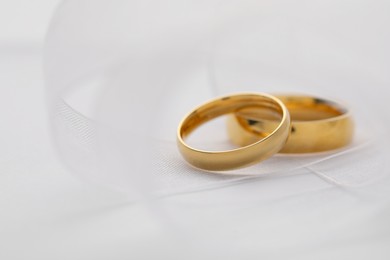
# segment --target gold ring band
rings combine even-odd
[[[286,95],[282,96],[277,96],[286,106],[290,113],[292,122],[291,133],[285,145],[280,151],[282,153],[307,153],[327,151],[343,147],[351,143],[353,137],[354,125],[351,115],[348,109],[332,101],[309,96],[301,96]],[[258,111],[252,110],[240,111],[229,117],[227,124],[229,137],[234,144],[240,146],[245,146],[268,136],[271,130],[277,123],[274,119]]]
[[[250,165],[259,162],[268,158],[279,151],[283,147],[290,132],[290,116],[288,111],[284,104],[278,99],[270,95],[259,93],[261,94],[237,94],[215,99],[197,108],[187,115],[178,127],[177,138],[178,147],[182,155],[188,163],[197,168],[212,171],[217,171],[230,170]],[[206,151],[193,148],[186,144],[184,140],[191,132],[204,123],[215,118],[227,114],[238,113],[247,109],[254,111],[258,111],[265,114],[267,113],[272,114],[279,119],[279,123],[275,124],[275,128],[264,138],[255,142],[236,149],[223,151]]]

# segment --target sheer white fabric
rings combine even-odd
[[[243,179],[278,173],[287,174],[294,169],[305,168],[339,185],[360,185],[380,177],[382,170],[362,171],[382,162],[381,152],[367,153],[373,149],[379,149],[384,129],[380,103],[385,102],[383,92],[389,78],[385,69],[389,56],[383,51],[389,42],[389,34],[381,34],[388,19],[384,10],[379,5],[371,10],[364,9],[368,2],[362,1],[349,5],[339,5],[335,10],[333,2],[317,3],[278,1],[270,3],[255,1],[182,1],[65,1],[56,14],[47,38],[45,62],[47,85],[54,138],[63,161],[74,171],[90,180],[101,182],[129,192],[135,189],[148,193],[173,193],[177,190],[198,189]],[[304,156],[277,156],[259,165],[220,176],[210,175],[189,168],[180,157],[175,146],[175,132],[179,120],[193,107],[216,95],[244,91],[257,91],[275,93],[307,93],[341,100],[349,104],[356,120],[357,134],[353,145],[335,153]],[[212,136],[223,136],[224,127],[221,123]],[[218,137],[215,144],[224,146],[229,141]],[[367,20],[361,16],[374,11],[377,15]]]

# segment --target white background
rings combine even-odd
[[[0,259],[190,259],[210,258],[214,256],[237,259],[388,259],[390,255],[390,199],[384,195],[388,189],[389,177],[382,182],[358,189],[346,189],[327,182],[307,170],[301,170],[289,176],[281,176],[242,183],[224,188],[164,198],[152,204],[130,203],[126,196],[83,181],[65,170],[58,161],[50,145],[50,136],[48,129],[42,66],[42,49],[46,30],[57,1],[2,1],[0,3]]]

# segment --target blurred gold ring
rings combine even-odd
[[[280,96],[275,96],[280,99],[286,106],[290,113],[292,122],[292,126],[290,135],[285,145],[280,151],[282,153],[307,153],[327,151],[343,147],[351,143],[353,138],[354,124],[349,110],[345,107],[335,102],[319,98],[308,96],[302,96],[286,95]],[[277,123],[273,118],[255,110],[246,110],[244,111],[239,111],[227,119],[228,133],[231,140],[235,145],[244,146],[257,141],[268,136],[271,130]]]
[[[250,165],[268,158],[279,151],[283,147],[290,132],[290,115],[284,104],[278,99],[270,95],[261,94],[237,94],[215,99],[195,109],[185,117],[178,127],[177,138],[178,147],[185,160],[194,167],[210,171],[217,171],[230,170]],[[252,111],[266,111],[279,119],[279,121],[267,137],[245,146],[236,149],[223,151],[206,151],[193,148],[186,144],[184,140],[191,132],[204,123],[217,117],[231,113],[237,113],[246,109],[252,109]]]

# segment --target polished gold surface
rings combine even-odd
[[[279,151],[283,147],[290,132],[290,115],[284,104],[278,99],[266,94],[238,94],[215,99],[197,108],[185,117],[178,127],[177,138],[178,147],[182,155],[188,163],[195,167],[210,171],[217,171],[230,170],[250,165],[259,162],[268,158]],[[274,128],[269,130],[267,137],[252,143],[248,143],[243,147],[231,150],[223,151],[206,151],[193,148],[186,144],[184,140],[188,135],[198,127],[208,121],[223,115],[233,113],[238,113],[247,109],[274,117]]]
[[[343,147],[347,145],[352,141],[354,129],[353,121],[349,111],[344,107],[334,102],[328,100],[307,96],[301,96],[286,95],[282,96],[277,96],[286,106],[290,113],[292,121],[291,133],[284,147],[279,151],[282,153],[307,153],[327,151]],[[276,119],[271,115],[267,114],[249,108],[238,112],[229,117],[227,123],[229,136],[234,144],[241,146],[245,146],[268,136],[272,130],[278,123]]]

